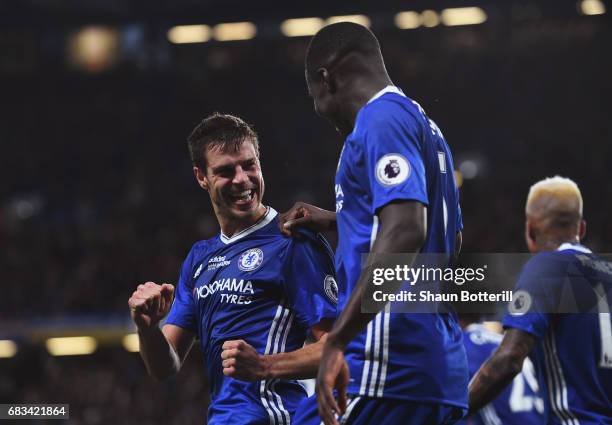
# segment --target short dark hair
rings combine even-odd
[[[359,52],[367,56],[376,56],[382,58],[379,42],[374,34],[366,27],[355,23],[347,22],[341,22],[326,26],[319,30],[311,40],[307,49],[305,64],[306,72],[309,79],[314,79],[317,69],[324,67],[330,67],[339,60],[349,53],[355,52]]]
[[[202,170],[206,170],[206,152],[211,149],[218,148],[225,152],[231,150],[238,151],[244,141],[250,140],[253,144],[257,157],[259,157],[259,147],[257,134],[250,125],[240,118],[227,114],[222,114],[215,112],[202,120],[202,122],[196,126],[187,139],[190,156],[193,164]]]

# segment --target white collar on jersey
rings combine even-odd
[[[389,85],[384,88],[375,94],[367,103],[368,104],[372,102],[387,93],[395,93],[405,97],[405,95],[400,88],[397,87],[392,85]]]
[[[272,221],[277,215],[277,211],[270,207],[266,207],[267,209],[263,216],[254,224],[241,231],[230,237],[225,236],[221,231],[220,235],[220,239],[224,244],[228,244],[236,241],[264,227]]]
[[[564,243],[558,247],[556,251],[572,250],[579,251],[579,252],[591,254],[592,252],[591,250],[579,244],[565,243]]]

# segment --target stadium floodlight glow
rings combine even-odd
[[[93,353],[97,347],[97,343],[95,338],[87,336],[80,336],[76,337],[59,337],[46,339],[46,347],[49,353],[54,356],[81,355],[85,355]]]
[[[316,17],[311,17],[309,18],[303,18],[287,19],[281,23],[281,32],[286,36],[290,37],[305,36],[309,36],[313,35],[325,25],[323,19]]]
[[[119,32],[114,28],[98,26],[87,26],[77,31],[69,36],[68,49],[68,58],[70,63],[76,67],[91,72],[98,72],[110,68],[117,61],[120,41]]]
[[[336,16],[331,16],[326,19],[326,26],[334,23],[345,22],[351,22],[365,26],[370,28],[371,23],[370,19],[364,15],[340,15]]]
[[[125,350],[129,352],[139,352],[139,338],[137,333],[131,333],[133,334],[128,334],[124,336],[122,340],[122,344]]]
[[[423,26],[430,28],[439,25],[440,21],[440,20],[439,16],[437,12],[433,10],[426,10],[421,13],[421,22]]]
[[[421,17],[419,13],[414,11],[403,11],[405,12],[400,12],[395,15],[395,25],[400,29],[415,29],[421,26],[422,20],[421,22]]]
[[[248,22],[236,22],[234,23],[224,23],[216,25],[213,29],[213,37],[219,41],[235,41],[253,39],[258,31],[254,23]]]
[[[601,0],[584,0],[579,3],[580,8],[580,12],[584,15],[598,15],[605,14],[606,10],[605,6]]]
[[[211,36],[211,30],[209,26],[205,25],[182,25],[173,27],[168,31],[167,36],[168,40],[174,44],[195,43],[202,43],[210,40]]]
[[[18,349],[17,345],[14,341],[10,340],[0,340],[0,358],[10,358],[16,355]]]
[[[441,20],[443,24],[447,26],[470,25],[480,24],[486,21],[487,16],[483,9],[476,7],[463,7],[461,8],[450,8],[442,10],[441,15]]]

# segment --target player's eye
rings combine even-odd
[[[250,161],[246,161],[243,165],[243,168],[246,170],[251,170],[255,168],[256,164],[255,160],[248,160]]]
[[[216,175],[223,177],[231,177],[233,173],[233,168],[229,167],[223,167],[218,169],[217,169],[214,171]]]

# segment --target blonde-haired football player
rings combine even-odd
[[[538,182],[531,187],[527,198],[525,236],[529,251],[536,254],[525,266],[518,281],[516,295],[522,309],[506,315],[503,321],[506,332],[499,348],[476,374],[469,387],[470,412],[473,413],[494,399],[522,368],[523,362],[529,354],[538,372],[538,383],[545,401],[546,424],[562,425],[612,424],[612,324],[610,315],[612,296],[612,264],[595,255],[579,242],[585,236],[586,224],[582,217],[583,209],[582,196],[576,183],[567,178],[556,176]],[[526,407],[530,402],[523,397],[516,407]],[[573,304],[566,304],[568,293]]]

